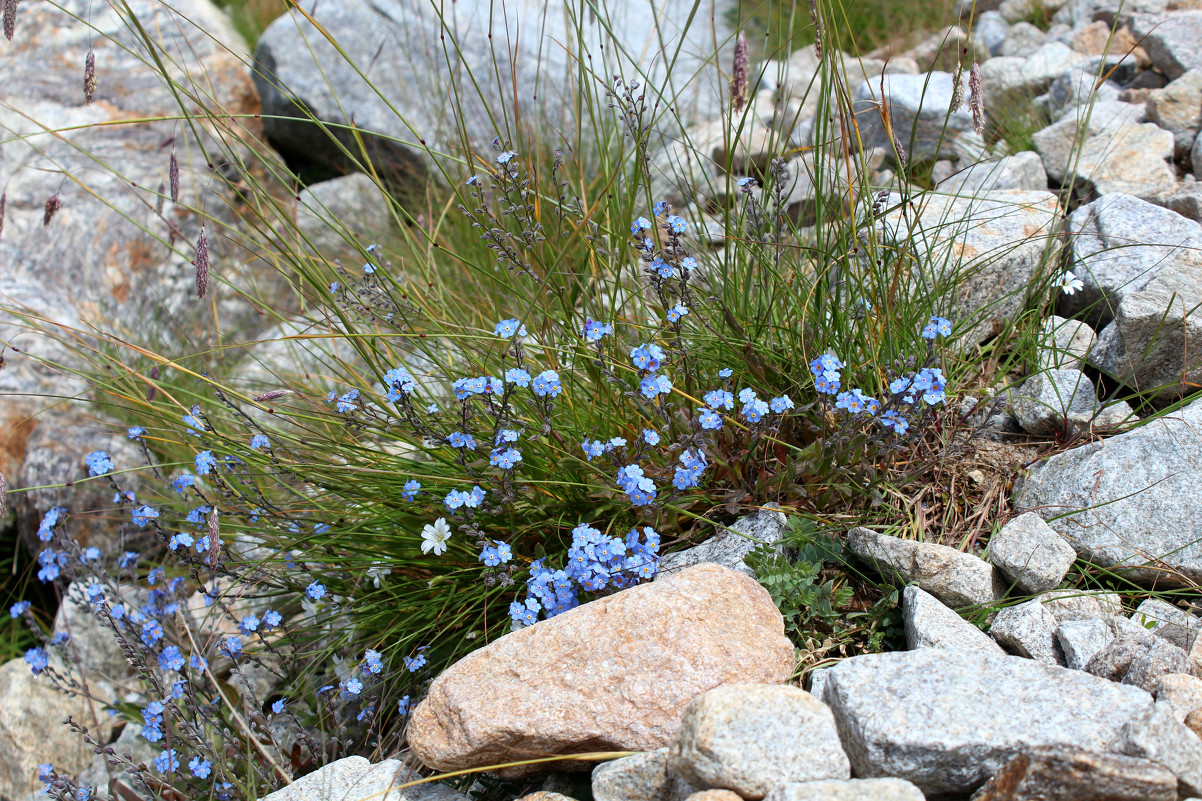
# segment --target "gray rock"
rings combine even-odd
[[[297,229],[308,249],[326,260],[357,258],[368,245],[390,239],[393,222],[388,201],[372,178],[362,173],[352,174],[310,185],[301,191],[297,211]],[[356,267],[357,263],[351,262],[347,266]]]
[[[1202,469],[1197,462],[1202,416],[1202,402],[1197,402],[1104,441],[1068,450],[1034,465],[1014,496],[1016,511],[1035,511],[1046,517],[1073,512],[1048,522],[1081,554],[1100,566],[1123,569],[1139,580],[1171,580],[1179,572],[1192,582],[1202,579],[1202,540],[1198,528],[1202,515]]]
[[[1169,0],[1088,0],[1092,6],[1092,17],[1112,27],[1116,21],[1128,22],[1133,14],[1163,14],[1168,7]]]
[[[398,759],[389,759],[373,765],[361,757],[347,757],[332,763],[263,798],[262,801],[356,801],[369,798],[381,801],[466,801],[466,796],[441,783],[424,783],[401,789],[389,789],[424,777]]]
[[[1110,376],[1136,390],[1150,392],[1160,401],[1171,401],[1191,392],[1202,378],[1202,358],[1188,346],[1202,333],[1202,270],[1195,264],[1179,270],[1161,270],[1138,291],[1125,293],[1118,305],[1114,320],[1100,332],[1098,340],[1090,354],[1090,361]]]
[[[1040,346],[1037,355],[1037,364],[1042,369],[1081,369],[1084,360],[1097,338],[1096,333],[1084,322],[1054,315],[1045,320],[1041,330]]]
[[[1114,639],[1114,634],[1106,622],[1100,619],[1068,621],[1059,624],[1056,631],[1056,638],[1067,668],[1084,671],[1091,659]]]
[[[1147,628],[1154,634],[1168,640],[1182,649],[1189,649],[1202,629],[1202,618],[1164,601],[1154,598],[1143,600],[1131,616],[1131,620],[1142,627]]]
[[[970,35],[963,25],[950,25],[933,33],[906,52],[905,55],[913,59],[918,67],[917,72],[927,73],[939,71],[954,73],[961,63],[983,62],[989,58],[989,53],[985,44],[974,35]]]
[[[304,7],[342,47],[346,59],[296,10],[275,21],[261,36],[255,52],[255,79],[262,103],[265,132],[281,151],[296,153],[340,171],[351,167],[338,147],[293,102],[321,121],[343,126],[353,110],[353,123],[367,135],[367,146],[385,172],[421,181],[430,170],[432,149],[470,160],[471,154],[460,152],[459,124],[469,146],[488,157],[488,141],[511,134],[496,128],[487,109],[505,108],[550,130],[571,122],[570,93],[577,84],[580,64],[605,53],[605,74],[643,75],[647,86],[661,87],[684,124],[717,116],[721,83],[715,65],[714,43],[731,39],[721,17],[691,20],[685,0],[674,0],[655,9],[640,3],[608,4],[603,15],[587,13],[577,21],[564,6],[529,0],[496,4],[482,0],[462,0],[444,7],[390,0],[312,0]],[[349,133],[339,135],[355,154],[360,151]],[[658,33],[653,46],[647,47],[646,32],[654,28]]]
[[[1020,425],[1030,434],[1049,435],[1062,431],[1079,432],[1087,429],[1097,412],[1098,400],[1092,381],[1078,369],[1054,369],[1034,374],[1010,394],[1010,406]]]
[[[1116,750],[1124,754],[1157,762],[1172,771],[1179,781],[1178,790],[1182,796],[1202,794],[1202,740],[1176,718],[1171,707],[1166,704],[1156,703],[1151,707],[1143,710],[1123,725],[1118,737]]]
[[[1181,158],[1188,154],[1202,126],[1202,69],[1193,69],[1183,74],[1161,89],[1154,89],[1149,93],[1147,101],[1147,113],[1150,121],[1173,133],[1176,157]]]
[[[1101,619],[1111,622],[1123,620],[1120,616],[1123,612],[1121,595],[1111,592],[1065,589],[1044,593],[1037,599],[1044,604],[1055,617],[1058,623],[1075,620]]]
[[[826,696],[856,776],[866,778],[889,776],[910,780],[926,794],[970,792],[1003,767],[1019,750],[1044,745],[1062,745],[1093,751],[1106,751],[1123,724],[1152,706],[1152,697],[1137,688],[1109,683],[1083,673],[1015,657],[994,655],[981,651],[926,649],[914,651],[865,655],[844,660],[832,669]]]
[[[1202,133],[1197,136],[1190,152],[1190,159],[1191,165],[1202,165]],[[1201,167],[1194,167],[1196,173]]]
[[[1036,103],[1046,109],[1051,119],[1059,120],[1071,113],[1076,118],[1084,119],[1088,106],[1109,102],[1118,102],[1123,88],[1114,80],[1108,79],[1098,85],[1100,76],[1110,74],[1114,59],[1094,57],[1068,68],[1053,80],[1046,93],[1036,98]]]
[[[1006,57],[1018,57],[1025,58],[1034,55],[1047,41],[1047,34],[1036,26],[1026,21],[1020,21],[1013,24],[1005,41],[1001,47],[999,55]]]
[[[1058,10],[1064,4],[1066,0],[1051,0],[1047,2],[1043,0],[1002,0],[997,10],[1008,22],[1015,24],[1039,14]]]
[[[1172,708],[1178,720],[1184,722],[1188,714],[1196,709],[1202,709],[1202,679],[1185,673],[1163,674],[1159,679],[1155,691],[1155,697],[1158,704],[1165,704]]]
[[[1110,681],[1119,682],[1125,677],[1135,659],[1151,647],[1151,638],[1142,639],[1120,634],[1101,649],[1088,662],[1084,670],[1090,674]]]
[[[1136,423],[1140,420],[1129,404],[1124,400],[1104,405],[1093,420],[1091,426],[1096,431],[1111,431],[1122,428],[1130,424]]]
[[[125,678],[130,668],[114,632],[102,623],[85,596],[86,584],[80,581],[73,581],[69,586],[56,614],[52,635],[69,635],[69,640],[64,649],[67,660],[78,667],[82,676],[89,682],[101,679],[116,683]]]
[[[1202,11],[1184,11],[1165,15],[1132,13],[1129,26],[1133,35],[1138,39],[1154,65],[1173,81],[1189,70],[1202,68],[1202,50],[1197,46],[1202,37]]]
[[[981,78],[987,92],[988,99],[986,113],[995,112],[1009,104],[1027,101],[1047,91],[1055,79],[1075,64],[1085,61],[1088,57],[1081,55],[1062,43],[1052,42],[1043,45],[1026,57],[1005,57],[993,58],[981,65]]]
[[[1183,672],[1186,667],[1186,652],[1181,648],[1162,638],[1154,637],[1149,642],[1148,647],[1136,653],[1122,680],[1124,684],[1136,686],[1151,693],[1157,689],[1161,678],[1166,675]]]
[[[676,774],[669,766],[669,747],[663,747],[652,751],[646,752],[600,764],[592,771],[591,786],[594,801],[682,801],[698,790]]]
[[[341,799],[349,788],[368,773],[371,768],[370,762],[363,757],[354,756],[343,758],[329,764],[264,797],[261,801],[323,801],[327,799]]]
[[[903,616],[907,641],[909,649],[928,648],[959,648],[982,649],[1002,654],[1003,650],[993,639],[934,597],[914,584],[905,587],[903,594]]]
[[[908,290],[929,299],[938,288],[955,284],[956,290],[940,300],[949,310],[948,319],[971,322],[958,341],[969,346],[992,336],[997,327],[1015,316],[1022,307],[1022,293],[1015,288],[1025,286],[1038,272],[1059,224],[1057,198],[1049,192],[1007,190],[979,193],[974,197],[953,197],[939,194],[927,195],[917,214],[894,211],[882,218],[883,238],[890,242],[923,241],[926,258],[923,269],[914,271]]]
[[[1074,294],[1060,298],[1059,311],[1066,316],[1087,320],[1096,331],[1113,320],[1120,301],[1128,294],[1142,290],[1163,272],[1197,275],[1202,269],[1202,226],[1173,212],[1128,195],[1119,194],[1101,198],[1074,211],[1067,224],[1073,270],[1085,286]]]
[[[893,74],[884,76],[884,92],[888,100],[893,128],[908,159],[916,161],[953,156],[952,140],[973,130],[971,116],[964,108],[948,116],[954,86],[952,73],[938,71],[920,75]],[[872,80],[860,84],[855,93],[853,102],[863,147],[882,147],[892,152],[891,142],[880,118],[881,80]]]
[[[1056,633],[1059,625],[1054,615],[1038,598],[1001,610],[994,619],[989,632],[995,641],[1014,654],[1050,665],[1063,665],[1065,661],[1057,642]]]
[[[1202,221],[1202,182],[1186,180],[1176,186],[1172,192],[1152,198],[1153,202],[1195,222]],[[1194,162],[1198,165],[1195,170],[1202,169],[1202,161]],[[1202,159],[1202,152],[1198,155]],[[1186,175],[1187,179],[1193,176]],[[1202,141],[1200,136],[1197,141]]]
[[[746,565],[743,558],[762,545],[775,545],[774,551],[779,554],[784,552],[782,542],[787,535],[788,521],[776,503],[769,503],[753,513],[740,518],[727,529],[722,530],[712,537],[691,548],[665,555],[660,561],[659,575],[668,575],[690,566],[704,562],[713,562],[755,577],[754,571]]]
[[[1040,155],[1050,181],[1062,184],[1071,183],[1099,195],[1123,193],[1143,198],[1153,197],[1176,184],[1176,174],[1169,162],[1173,154],[1173,134],[1153,124],[1134,121],[1143,116],[1141,109],[1126,103],[1110,102],[1095,104],[1085,125],[1072,114],[1035,133],[1032,138],[1034,148]]]
[[[785,784],[777,787],[767,797],[767,801],[925,801],[922,792],[911,783],[900,779],[899,778],[832,780]]]
[[[693,786],[731,789],[746,799],[761,799],[781,783],[850,778],[850,766],[840,742],[830,710],[820,701],[800,688],[783,685],[724,685],[699,695],[684,710],[680,729],[669,748],[669,766]]]
[[[1041,518],[1033,513],[1024,513],[1009,521],[989,539],[988,556],[992,564],[1004,573],[1023,593],[1032,595],[1052,590],[1058,586],[1076,559],[1076,552]]]
[[[1152,761],[1114,754],[1097,753],[1076,749],[1054,746],[1029,749],[1017,755],[972,797],[972,801],[1034,801],[1038,799],[1055,799],[1061,801],[1173,801],[1177,798],[1177,780],[1170,770]]]
[[[1047,177],[1039,155],[1031,151],[1025,151],[993,161],[978,162],[951,174],[946,178],[937,182],[937,191],[957,195],[973,195],[980,192],[1011,189],[1032,190],[1048,190]]]
[[[817,699],[825,703],[824,695],[829,672],[831,668],[828,667],[824,668],[817,668],[812,671],[809,676],[809,682],[810,686],[808,691]]]
[[[1009,31],[1009,25],[1001,15],[995,9],[978,14],[974,32],[976,36],[986,47],[992,56],[999,56]]]
[[[942,545],[919,542],[882,534],[861,527],[848,531],[848,544],[853,553],[873,565],[884,577],[906,584],[913,582],[949,606],[955,608],[988,604],[1005,594],[989,563],[979,558]]]

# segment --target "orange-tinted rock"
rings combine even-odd
[[[668,745],[678,730],[685,705],[703,691],[728,683],[783,683],[794,667],[794,649],[784,635],[783,619],[768,594],[753,578],[708,562],[581,606],[559,616],[508,635],[457,662],[434,681],[425,700],[415,709],[407,734],[413,753],[432,769],[453,770],[554,755],[617,750],[649,751]],[[502,775],[526,775],[549,769],[589,769],[590,763],[567,761],[505,770]]]

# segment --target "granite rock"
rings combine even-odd
[[[921,588],[949,606],[956,608],[991,603],[1005,593],[989,563],[977,557],[943,545],[924,543],[875,532],[865,528],[856,528],[848,531],[848,546],[856,555],[873,565],[883,576],[905,584],[914,582]]]
[[[1100,619],[1069,621],[1060,623],[1056,631],[1056,638],[1067,667],[1078,670],[1085,670],[1091,659],[1114,639],[1114,634],[1106,622]]]
[[[778,786],[767,797],[767,801],[925,801],[922,792],[910,782],[894,778],[878,778],[872,779],[830,780],[786,784]]]
[[[1037,364],[1042,369],[1081,369],[1085,358],[1096,341],[1096,333],[1084,322],[1053,315],[1044,322],[1041,331],[1040,347],[1037,356]]]
[[[972,801],[1035,801],[1041,799],[1060,801],[1174,801],[1177,797],[1177,779],[1168,769],[1152,761],[1122,755],[1093,752],[1070,748],[1052,746],[1029,749],[1018,754],[973,795]]]
[[[917,585],[912,584],[905,587],[903,594],[903,615],[907,642],[909,649],[928,648],[964,648],[989,650],[1000,654],[1005,652],[993,639]]]
[[[1125,754],[1159,763],[1174,773],[1178,780],[1178,790],[1181,796],[1202,794],[1202,740],[1177,719],[1170,705],[1158,703],[1141,711],[1123,725],[1116,742],[1116,750]]]

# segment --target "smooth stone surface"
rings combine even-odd
[[[1097,338],[1096,333],[1084,322],[1054,315],[1046,319],[1042,327],[1040,345],[1037,357],[1037,365],[1042,369],[1081,369],[1084,360]]]
[[[783,553],[783,546],[778,544],[787,536],[788,523],[778,504],[768,504],[763,508],[740,518],[729,526],[729,530],[721,530],[713,536],[693,547],[665,555],[661,559],[657,576],[659,581],[677,571],[696,564],[711,562],[746,574],[754,578],[756,573],[744,563],[744,557],[763,544],[776,546],[776,553]]]
[[[686,707],[677,736],[669,748],[669,765],[689,783],[698,786],[733,790],[745,799],[761,799],[778,785],[793,782],[850,778],[850,766],[839,739],[832,714],[824,704],[802,689],[785,685],[727,685],[701,694]]]
[[[1202,68],[1202,49],[1198,45],[1202,38],[1202,11],[1196,10],[1163,15],[1132,13],[1129,26],[1133,35],[1141,40],[1142,45],[1154,65],[1171,79],[1176,79],[1189,70]]]
[[[992,638],[918,586],[913,584],[904,587],[903,595],[903,616],[907,642],[909,649],[928,648],[958,648],[981,649],[1001,654],[1003,650]]]
[[[955,155],[950,141],[973,130],[971,115],[964,108],[948,116],[954,88],[952,73],[938,71],[920,75],[890,74],[883,77],[884,94],[888,101],[893,129],[907,159],[916,161]],[[862,82],[855,91],[853,106],[864,148],[881,147],[892,153],[892,143],[880,117],[881,78]]]
[[[1011,156],[1006,156],[994,161],[982,161],[956,171],[938,183],[935,191],[957,195],[972,195],[985,191],[1008,190],[1048,190],[1047,178],[1040,156],[1032,151],[1024,151]]]
[[[1061,747],[1041,747],[1027,750],[1017,755],[972,796],[972,801],[1174,801],[1177,797],[1177,779],[1168,769],[1154,762],[1122,755],[1099,753]]]
[[[444,771],[496,764],[530,757],[602,750],[650,750],[667,745],[676,734],[684,706],[701,692],[728,683],[783,683],[794,670],[794,648],[784,634],[783,619],[765,589],[748,576],[708,562],[688,568],[662,580],[624,590],[510,634],[461,659],[435,679],[425,700],[414,710],[407,733],[412,752],[426,765]],[[548,763],[532,769],[514,768],[504,772],[517,776],[548,769],[580,769],[581,765]]]
[[[974,197],[955,197],[939,194],[926,195],[917,213],[894,210],[880,221],[885,239],[896,244],[912,240],[924,241],[924,252],[930,253],[923,266],[912,273],[911,298],[929,297],[939,287],[957,286],[941,300],[949,310],[948,319],[972,322],[958,340],[964,348],[995,335],[1022,308],[1022,293],[1014,290],[1032,280],[1041,268],[1049,238],[1059,226],[1059,203],[1053,193],[1030,190],[1004,190],[977,193]]]
[[[988,555],[990,562],[996,567],[1025,594],[1037,594],[1057,588],[1076,559],[1076,551],[1038,515],[1029,512],[1020,515],[1009,521],[988,541]]]
[[[1090,660],[1114,639],[1114,635],[1110,627],[1101,619],[1070,621],[1060,623],[1056,631],[1056,641],[1064,658],[1066,667],[1077,670],[1085,670]]]
[[[910,782],[894,778],[830,780],[787,784],[778,786],[766,797],[766,801],[925,801],[922,792]]]
[[[1078,369],[1053,369],[1034,374],[1010,394],[1011,409],[1024,430],[1031,434],[1047,436],[1063,431],[1078,432],[1087,429],[1098,409],[1098,401],[1092,380]]]
[[[1047,91],[1054,80],[1073,65],[1085,61],[1087,57],[1073,51],[1067,46],[1058,42],[1048,42],[1026,57],[1000,57],[991,59],[981,65],[981,76],[983,85],[988,88],[987,115],[1009,103],[1021,103]]]
[[[1171,707],[1166,704],[1158,703],[1143,711],[1123,725],[1116,743],[1116,750],[1131,756],[1151,760],[1165,766],[1177,776],[1179,783],[1179,792],[1183,795],[1202,795],[1202,740],[1176,718]]]
[[[1034,464],[1013,497],[1016,511],[1030,510],[1047,517],[1069,513],[1048,523],[1071,543],[1080,555],[1104,567],[1129,569],[1136,579],[1172,581],[1177,570],[1195,583],[1202,579],[1202,545],[1198,526],[1202,516],[1202,467],[1196,458],[1202,443],[1202,403],[1197,401],[1177,411],[1101,442],[1077,447]]]
[[[852,552],[872,565],[884,576],[903,584],[914,583],[944,603],[954,608],[987,604],[1004,594],[989,563],[979,558],[942,545],[918,542],[876,532],[861,527],[848,531],[848,545]]]
[[[301,190],[297,210],[297,228],[306,248],[328,262],[341,258],[353,267],[366,246],[389,239],[394,222],[390,212],[389,201],[371,177],[360,172],[309,185]]]
[[[832,668],[825,697],[832,710],[855,775],[862,778],[897,777],[913,782],[926,794],[970,792],[995,773],[1022,749],[1044,745],[1063,745],[1090,751],[1106,751],[1124,723],[1152,706],[1152,697],[1137,688],[1107,682],[1086,674],[1015,657],[994,655],[979,651],[925,649],[916,651],[867,655],[845,660]]]
[[[1193,69],[1183,74],[1161,89],[1151,90],[1146,105],[1148,120],[1173,133],[1174,137],[1175,156],[1181,158],[1188,154],[1202,126],[1202,69]]]

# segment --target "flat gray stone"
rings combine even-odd
[[[362,173],[351,174],[309,185],[300,192],[300,200],[297,206],[297,228],[306,249],[327,260],[359,258],[363,247],[389,239],[393,223],[388,201],[372,178]],[[362,261],[348,264],[352,268],[361,265]]]
[[[1048,190],[1048,184],[1042,161],[1037,153],[1029,150],[1010,156],[1006,156],[996,160],[975,163],[954,172],[937,184],[936,191],[956,195],[972,195],[985,191],[1008,190]]]
[[[928,648],[958,648],[981,649],[1003,654],[1003,650],[992,638],[918,586],[913,584],[904,587],[903,595],[903,617],[907,641],[909,649]]]
[[[1069,621],[1060,623],[1056,631],[1056,638],[1067,668],[1084,671],[1090,660],[1114,639],[1114,634],[1106,622],[1100,619]]]
[[[1184,672],[1187,663],[1186,652],[1181,648],[1162,638],[1154,637],[1149,641],[1149,646],[1136,654],[1122,680],[1124,684],[1136,686],[1149,692],[1155,692],[1163,676]]]
[[[1036,373],[1010,393],[1010,406],[1019,423],[1027,433],[1048,436],[1062,431],[1077,432],[1087,429],[1097,412],[1098,402],[1092,381],[1078,369],[1055,369]]]
[[[848,531],[848,544],[853,553],[873,565],[885,577],[906,584],[913,582],[952,608],[987,604],[1004,594],[991,565],[979,558],[942,545],[914,541],[875,532],[861,527]]]
[[[1148,94],[1147,107],[1148,120],[1173,133],[1174,137],[1175,156],[1179,158],[1187,156],[1202,126],[1202,69],[1193,69],[1186,72],[1161,89],[1154,89]]]
[[[1153,634],[1164,638],[1181,648],[1186,649],[1190,648],[1202,629],[1202,618],[1165,601],[1154,598],[1143,600],[1131,617],[1132,622],[1149,629]]]
[[[713,562],[754,577],[755,573],[744,561],[745,557],[761,545],[775,545],[776,553],[784,553],[781,543],[788,533],[788,521],[778,505],[770,503],[753,513],[740,518],[729,527],[693,547],[665,555],[660,562],[658,575],[666,575],[703,562]]]
[[[1085,61],[1075,64],[1055,78],[1046,93],[1036,98],[1035,103],[1047,110],[1050,119],[1059,120],[1070,114],[1083,120],[1089,105],[1118,101],[1123,88],[1113,80],[1107,80],[1098,86],[1099,76],[1108,74],[1111,67],[1115,66],[1115,58],[1093,57]]]
[[[1064,659],[1057,642],[1056,633],[1059,625],[1054,615],[1038,598],[1003,609],[995,617],[989,632],[995,641],[1013,654],[1051,665],[1064,665]]]
[[[988,49],[991,56],[1001,56],[1001,49],[1005,42],[1010,26],[996,9],[977,14],[976,20],[975,35]]]
[[[1101,566],[1127,570],[1138,580],[1158,579],[1172,581],[1177,570],[1191,581],[1202,581],[1202,466],[1198,460],[1202,422],[1202,402],[1195,402],[1181,409],[1106,440],[1065,451],[1033,466],[1013,497],[1016,511],[1035,511],[1045,517],[1068,514],[1048,523],[1071,543],[1079,554]]]
[[[1098,337],[1091,327],[1085,322],[1054,315],[1045,320],[1041,329],[1039,349],[1037,355],[1037,364],[1042,369],[1081,369],[1084,360]]]
[[[261,801],[327,801],[331,799],[342,799],[347,791],[370,771],[371,763],[365,758],[358,756],[351,756],[332,762],[280,789],[262,798]]]
[[[1075,550],[1037,514],[1027,512],[1009,521],[988,541],[988,559],[996,567],[1025,594],[1038,594],[1057,588],[1077,558]]]
[[[912,161],[953,156],[952,140],[973,130],[971,115],[964,108],[948,116],[954,88],[952,73],[937,71],[918,75],[894,74],[884,76],[884,92],[889,104],[892,126],[907,158]],[[852,103],[864,148],[881,147],[892,153],[892,144],[880,118],[881,78],[862,82],[855,91]]]
[[[668,746],[652,751],[646,752],[600,764],[592,771],[591,786],[594,801],[682,801],[699,789],[690,785],[669,769]]]
[[[972,801],[1034,801],[1038,800],[1075,801],[1173,801],[1177,798],[1177,779],[1168,769],[1152,761],[1122,755],[1098,753],[1054,746],[1029,749],[1017,755],[972,797]]]
[[[1047,43],[1047,34],[1036,26],[1024,20],[1020,20],[1012,24],[1008,35],[1001,47],[998,55],[1005,57],[1014,57],[1027,58],[1037,53],[1042,46]]]
[[[1154,65],[1172,80],[1179,77],[1189,70],[1202,68],[1202,49],[1197,45],[1202,39],[1202,11],[1184,11],[1168,14],[1132,14],[1129,25],[1132,34],[1138,39]]]
[[[784,784],[777,787],[767,797],[767,801],[925,801],[922,792],[911,783],[899,778],[831,780]]]
[[[824,694],[831,667],[815,668],[809,675],[809,686],[808,691],[817,699],[825,703]]]
[[[693,786],[730,789],[746,799],[761,799],[780,784],[828,779],[849,779],[850,765],[842,747],[831,711],[820,701],[800,688],[784,685],[725,685],[701,694],[685,708],[680,730],[669,748],[669,766]]]
[[[1151,707],[1143,710],[1123,725],[1118,737],[1116,750],[1127,755],[1154,761],[1169,769],[1177,776],[1179,783],[1179,792],[1182,796],[1202,794],[1202,740],[1177,719],[1170,705],[1157,703]]]
[[[400,785],[425,778],[421,774],[397,759],[389,759],[373,765],[355,779],[346,788],[330,787],[329,794],[320,796],[313,801],[358,801],[365,799],[376,801],[468,801],[468,797],[441,783],[429,782],[403,788],[393,789]]]
[[[1170,192],[1151,199],[1151,201],[1195,222],[1202,220],[1202,183],[1195,181],[1186,180],[1179,184]],[[1191,165],[1198,164],[1191,168],[1197,170],[1202,169],[1202,152],[1198,152],[1198,161],[1194,161],[1195,156],[1190,156]],[[1202,140],[1201,136],[1194,141]]]
[[[833,712],[855,775],[862,778],[895,777],[911,781],[927,794],[970,792],[1003,767],[1018,751],[1035,746],[1060,745],[1091,751],[1106,751],[1125,722],[1151,707],[1152,697],[1140,689],[1104,681],[1083,673],[1010,656],[999,656],[980,651],[924,649],[853,657],[832,668],[826,698]]]
[[[1073,65],[1087,60],[1087,56],[1075,52],[1067,46],[1058,42],[1051,42],[1043,45],[1027,57],[1004,57],[992,58],[981,65],[981,77],[988,96],[987,111],[1003,108],[1006,104],[1027,101],[1047,91],[1054,80]]]

